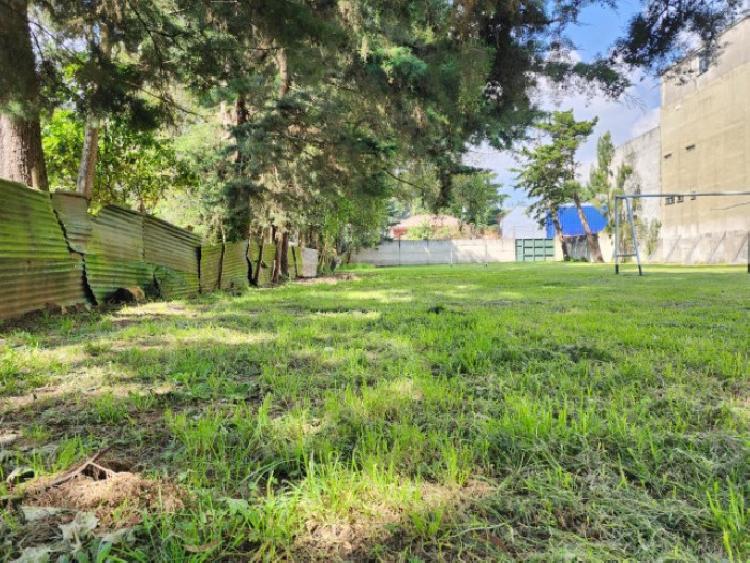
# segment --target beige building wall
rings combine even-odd
[[[612,180],[616,182],[617,174],[621,167],[626,165],[630,167],[632,172],[625,182],[624,189],[626,194],[661,194],[660,178],[661,156],[661,132],[658,126],[643,134],[617,147],[613,156],[611,167]],[[641,219],[648,221],[656,220],[661,221],[661,200],[657,198],[646,198],[639,201],[639,215]]]
[[[630,167],[631,172],[623,187],[626,194],[661,194],[660,168],[661,164],[661,132],[659,126],[617,147],[613,156],[610,171],[612,182],[616,182],[620,169],[624,166]],[[645,261],[659,260],[658,247],[652,252],[653,243],[649,240],[651,229],[658,228],[662,220],[662,198],[643,198],[633,200],[635,207],[634,211],[640,225],[639,236],[641,259]],[[611,260],[614,243],[604,236],[600,236],[600,243],[605,242],[609,243],[609,253],[602,246],[602,251],[606,261]]]
[[[717,58],[702,75],[699,70],[700,56],[692,56],[665,75],[662,84],[661,130],[662,134],[662,193],[701,193],[721,191],[750,191],[750,18],[745,18],[722,36]],[[750,227],[750,198],[696,199],[663,206],[664,227],[686,235],[710,231],[719,231],[735,226],[741,229]]]
[[[721,37],[718,55],[706,68],[701,69],[701,55],[691,56],[664,75],[662,83],[661,134],[661,193],[699,193],[733,191],[750,191],[750,18],[746,17],[731,28]],[[723,262],[742,261],[750,224],[750,196],[738,197],[704,198],[662,201],[662,258],[667,261],[692,262]]]

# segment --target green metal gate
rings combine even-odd
[[[516,261],[522,262],[529,261],[542,261],[554,259],[554,239],[516,239]]]

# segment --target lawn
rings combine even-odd
[[[144,304],[113,311],[44,317],[0,329],[0,474],[0,559],[17,557],[24,549],[52,550],[52,559],[63,553],[134,560],[361,559],[409,560],[529,559],[748,560],[750,548],[750,277],[739,268],[647,268],[647,276],[613,275],[610,267],[552,263],[359,270],[335,281],[207,296],[195,301]]]

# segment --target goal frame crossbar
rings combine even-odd
[[[624,194],[616,195],[614,203],[615,227],[615,243],[613,257],[615,268],[615,274],[620,274],[620,258],[634,257],[636,260],[639,276],[643,276],[643,271],[638,242],[637,231],[633,211],[633,199],[645,199],[688,198],[695,199],[699,197],[725,197],[750,196],[750,191],[727,191],[729,192],[684,193],[640,194]],[[620,251],[620,207],[624,203],[627,225],[631,232],[633,248],[633,253],[624,253]],[[748,232],[747,245],[747,270],[750,275],[750,232]]]

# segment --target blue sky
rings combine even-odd
[[[611,132],[615,145],[620,144],[647,131],[658,124],[659,90],[658,78],[651,76],[635,75],[630,77],[633,85],[621,100],[613,100],[599,94],[591,96],[572,92],[561,95],[551,91],[540,91],[540,104],[547,109],[574,110],[577,119],[590,119],[598,115],[599,121],[594,133],[578,154],[582,176],[587,176],[588,169],[595,158],[596,139],[607,131]],[[640,6],[639,0],[625,0],[620,2],[617,10],[600,7],[591,7],[583,11],[579,25],[568,30],[568,35],[576,45],[576,53],[584,62],[593,59],[597,54],[606,53],[615,38],[624,34],[626,23]],[[505,206],[526,203],[524,192],[513,189],[515,175],[510,169],[518,165],[511,154],[497,152],[486,145],[474,149],[467,157],[467,163],[490,169],[496,173],[498,182],[503,185],[503,192],[511,195]]]

